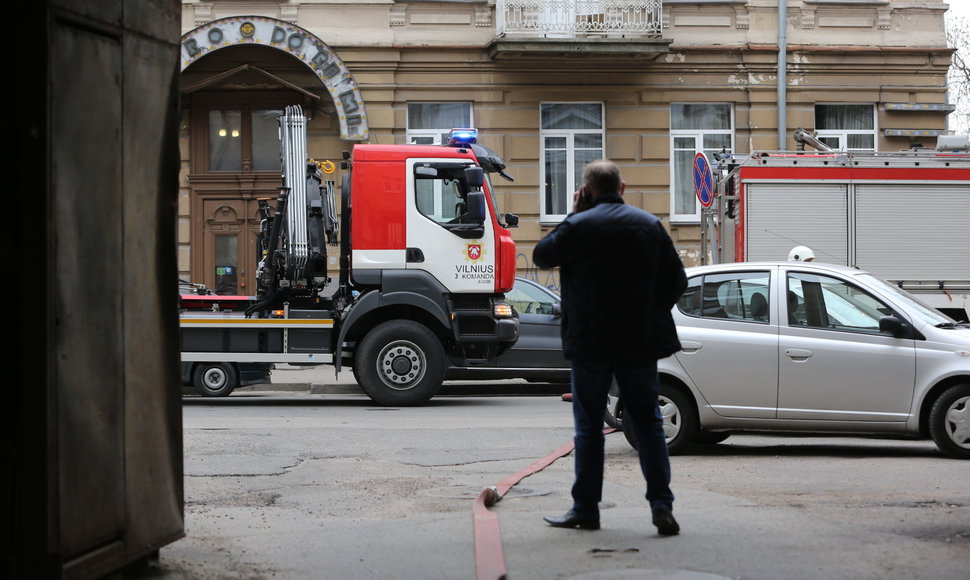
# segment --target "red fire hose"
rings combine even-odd
[[[507,574],[500,534],[498,517],[487,509],[503,498],[506,493],[523,479],[542,470],[573,451],[574,443],[570,442],[561,446],[547,456],[537,461],[528,467],[503,479],[494,486],[483,489],[473,505],[473,523],[476,565],[476,579],[481,580],[504,580]],[[611,433],[616,429],[607,429],[603,433]]]

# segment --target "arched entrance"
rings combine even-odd
[[[311,119],[309,152],[316,160],[339,159],[346,140],[366,140],[368,128],[364,105],[353,77],[330,48],[311,33],[289,23],[265,17],[236,17],[213,21],[182,36],[181,69],[183,168],[181,222],[187,226],[179,230],[180,275],[224,294],[255,294],[256,236],[259,226],[258,200],[276,198],[280,184],[280,167],[277,117],[287,105],[300,104]]]

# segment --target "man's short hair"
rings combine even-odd
[[[583,180],[590,190],[597,194],[602,194],[619,193],[621,188],[622,181],[619,167],[612,161],[605,159],[601,159],[590,162],[584,169]]]

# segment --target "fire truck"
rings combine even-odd
[[[705,253],[720,262],[785,260],[793,246],[806,246],[814,252],[816,261],[856,266],[905,289],[929,305],[958,320],[967,321],[970,316],[970,150],[963,136],[941,136],[935,149],[916,148],[895,153],[862,153],[831,150],[805,130],[794,133],[800,150],[785,152],[756,152],[741,159],[725,154],[716,154],[718,170],[717,203],[711,206],[704,224],[717,223]],[[816,150],[803,150],[806,143]]]
[[[338,217],[334,183],[325,179],[320,164],[307,156],[306,119],[299,107],[288,107],[279,118],[283,185],[274,205],[262,199],[256,296],[221,296],[214,294],[185,293],[180,295],[181,357],[201,394],[227,395],[234,385],[220,386],[214,369],[235,377],[240,365],[259,363],[331,364],[337,372],[348,366],[367,395],[380,405],[422,405],[440,390],[447,367],[485,365],[514,343],[518,335],[518,316],[503,297],[514,283],[516,250],[508,228],[516,226],[519,218],[509,213],[500,221],[491,183],[492,174],[508,178],[502,158],[478,142],[475,129],[454,130],[447,146],[356,144],[341,162],[340,212]],[[330,263],[340,264],[336,281],[329,275]]]

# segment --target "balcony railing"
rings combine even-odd
[[[496,0],[497,34],[506,36],[551,38],[614,37],[661,37],[662,0]]]

